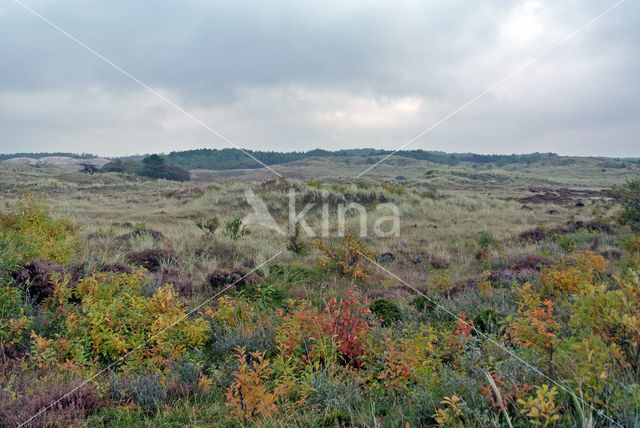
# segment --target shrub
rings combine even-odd
[[[168,180],[178,181],[183,182],[190,180],[191,176],[189,171],[177,165],[173,164],[168,164],[166,168],[166,172],[164,178]]]
[[[105,405],[90,383],[86,383],[80,380],[67,381],[58,379],[52,379],[48,377],[44,379],[30,379],[30,389],[16,397],[12,395],[10,389],[0,388],[0,426],[7,427],[25,426],[31,427],[75,426],[80,425],[82,420],[91,412]]]
[[[292,232],[289,235],[287,247],[288,250],[298,255],[304,254],[307,250],[307,244],[303,240],[301,236],[301,227],[299,222],[296,222]]]
[[[196,224],[201,230],[207,234],[213,234],[217,230],[220,225],[220,222],[217,216],[212,216],[214,217],[202,218],[196,220]]]
[[[355,380],[344,377],[331,377],[325,372],[320,372],[310,380],[310,384],[311,390],[308,399],[311,406],[318,411],[324,414],[330,414],[335,417],[338,411],[340,415],[346,414],[348,419],[348,414],[356,408],[362,403],[363,399],[359,386]],[[327,426],[335,426],[331,424]]]
[[[402,319],[402,314],[400,310],[397,305],[393,302],[389,300],[385,299],[377,299],[372,302],[369,306],[371,310],[377,317],[381,319],[383,325],[387,326],[393,323]]]
[[[181,181],[186,181],[190,180],[190,174],[188,170],[186,170],[179,166],[174,164],[168,164],[162,156],[155,154],[143,158],[142,162],[142,166],[137,172],[138,175],[144,176],[155,179],[159,179],[163,178],[168,180]]]
[[[142,169],[142,165],[134,161],[123,161],[120,159],[116,159],[109,162],[103,166],[100,170],[100,172],[114,172],[132,174],[139,174]]]
[[[131,377],[124,375],[117,375],[111,372],[111,377],[109,391],[110,397],[120,403],[134,403],[145,413],[152,413],[159,409],[164,403],[167,396],[167,388],[160,376],[156,374],[147,374]]]
[[[362,358],[365,352],[367,338],[370,328],[367,318],[371,311],[366,305],[368,302],[362,299],[360,295],[353,291],[349,291],[339,302],[335,297],[331,298],[325,307],[324,312],[327,315],[330,322],[325,325],[325,332],[336,339],[338,344],[338,348],[347,361],[357,367],[360,367],[363,363]]]
[[[266,309],[270,307],[280,307],[282,304],[290,295],[287,290],[275,286],[271,284],[262,283],[248,285],[238,292],[238,295],[255,303],[256,306],[261,309]]]
[[[233,374],[234,380],[225,395],[232,414],[244,421],[250,420],[258,416],[269,417],[278,412],[277,403],[286,390],[281,387],[269,388],[267,382],[269,375],[269,360],[264,359],[264,354],[258,352],[251,354],[252,364],[247,363],[248,357],[244,349],[238,349],[237,354],[238,368]]]
[[[233,219],[225,223],[225,232],[231,239],[236,240],[240,238],[249,234],[250,232],[242,223],[242,219],[238,217],[234,217]]]
[[[144,376],[137,376],[131,385],[135,403],[145,412],[149,413],[155,411],[164,404],[167,393],[166,387],[157,375],[146,375]]]
[[[262,278],[254,272],[252,272],[247,268],[243,266],[237,266],[231,270],[221,269],[215,269],[207,278],[207,282],[213,290],[215,290],[233,283],[236,289],[250,285],[256,284],[262,281]]]
[[[518,399],[518,403],[523,406],[530,423],[533,425],[549,426],[557,421],[560,417],[559,412],[562,408],[556,405],[555,400],[557,393],[556,387],[549,388],[547,384],[536,388],[535,393],[524,399]]]
[[[271,319],[262,319],[254,325],[247,325],[239,322],[236,326],[220,325],[214,330],[207,350],[210,357],[214,362],[221,361],[236,349],[244,349],[250,354],[256,352],[262,352],[269,354],[275,350],[275,328]]]
[[[130,263],[143,267],[152,272],[159,270],[163,263],[166,263],[175,258],[175,254],[173,250],[160,248],[153,248],[135,252],[131,252],[127,254],[127,258]]]
[[[55,210],[50,208],[43,204],[41,199],[28,193],[14,206],[6,213],[0,213],[0,268],[5,268],[4,272],[11,271],[18,264],[30,259],[46,258],[56,263],[64,264],[69,262],[75,257],[78,247],[77,232],[78,226],[68,218],[55,216]]]
[[[166,284],[172,285],[179,295],[190,298],[195,294],[196,290],[194,283],[178,269],[170,269],[164,268],[156,276],[156,284],[159,286]]]
[[[554,314],[554,302],[549,299],[542,299],[539,294],[534,291],[530,284],[527,284],[521,288],[521,296],[522,300],[519,302],[520,310],[516,316],[510,319],[510,323],[507,330],[508,336],[512,343],[517,343],[521,345],[535,350],[546,356],[547,372],[548,376],[553,376],[554,357],[558,346],[558,339],[557,335],[561,326]]]
[[[400,185],[394,185],[382,182],[381,186],[382,188],[390,193],[402,196],[407,194],[406,193],[406,189],[404,186]]]
[[[474,241],[474,255],[476,259],[480,261],[483,260],[485,261],[488,260],[489,255],[488,251],[492,248],[498,248],[501,244],[497,239],[487,232],[483,231],[478,234]]]
[[[640,231],[640,179],[633,179],[626,183],[625,185],[612,188],[610,191],[611,196],[623,207],[617,218],[618,222],[622,224],[628,224],[634,231]]]
[[[125,273],[129,274],[133,273],[133,269],[127,265],[117,262],[113,263],[101,264],[98,268],[98,272],[108,272]]]
[[[162,233],[156,230],[147,227],[142,224],[136,226],[134,230],[115,237],[115,241],[119,243],[129,243],[129,241],[138,237],[149,236],[155,243],[164,243],[170,245],[169,239],[165,237]]]
[[[166,174],[167,166],[166,162],[160,155],[154,154],[143,158],[142,163],[143,167],[139,174],[142,176],[150,177],[155,179],[164,178]]]
[[[225,334],[231,330],[236,330],[243,327],[246,334],[250,334],[257,324],[263,321],[253,304],[245,300],[222,295],[217,301],[217,305],[215,309],[206,308],[205,313],[211,321],[212,329],[215,333]]]
[[[171,385],[168,385],[167,390],[167,395],[179,396],[187,396],[192,395],[195,393],[199,386],[202,386],[201,380],[205,379],[200,364],[185,359],[178,362],[172,371],[175,375],[175,382]],[[171,391],[169,386],[174,387]]]
[[[526,283],[520,290],[521,299],[517,313],[508,318],[507,334],[511,340],[545,358],[548,365],[547,373],[551,376],[556,372],[564,381],[579,389],[588,401],[607,408],[612,412],[629,413],[634,411],[625,406],[624,400],[612,396],[628,387],[630,379],[637,379],[640,374],[640,349],[637,345],[640,341],[640,324],[636,315],[640,302],[637,284],[637,274],[629,273],[624,277],[610,279],[604,275],[607,265],[606,260],[589,252],[575,254],[571,260],[563,260],[554,267],[543,270],[537,283]],[[542,408],[553,410],[551,389],[522,402],[528,408],[527,415],[535,419]],[[615,389],[610,389],[616,383]]]
[[[0,353],[3,360],[6,360],[7,355],[11,356],[26,340],[28,330],[32,322],[30,318],[26,316],[23,301],[22,290],[18,288],[10,286],[0,281]]]
[[[621,246],[628,252],[634,255],[636,254],[640,254],[640,236],[631,236],[621,242]]]
[[[144,352],[132,352],[123,363],[128,370],[144,366],[154,370],[161,369],[190,349],[203,345],[208,335],[208,326],[202,318],[186,318],[185,309],[171,286],[160,287],[151,297],[144,297],[143,292],[146,282],[140,271],[133,274],[115,273],[97,273],[79,281],[75,290],[69,290],[65,283],[57,283],[56,290],[57,302],[52,302],[52,306],[61,306],[66,314],[64,335],[55,344],[58,350],[65,351],[57,358],[63,360],[68,358],[85,364],[90,359],[96,358],[107,363],[114,361],[140,346]],[[66,296],[72,293],[83,302],[80,307],[66,303]]]
[[[496,334],[499,335],[503,333],[503,329],[501,324],[504,318],[498,314],[492,309],[486,309],[475,316],[473,320],[473,325],[480,331],[484,333]]]
[[[522,232],[519,236],[520,240],[525,241],[534,242],[538,242],[544,240],[546,236],[546,232],[539,227],[535,227],[537,228],[532,229]]]
[[[433,300],[421,295],[415,297],[410,301],[410,305],[411,305],[421,312],[432,311],[436,306]]]
[[[553,266],[554,264],[552,261],[544,257],[534,256],[532,255],[528,255],[523,257],[510,267],[510,271],[518,272],[524,270],[535,270],[540,271],[542,267],[549,266]]]
[[[55,276],[63,273],[64,267],[45,259],[37,259],[26,262],[18,269],[11,273],[12,278],[14,279],[16,284],[22,286],[26,291],[35,304],[39,304],[45,299],[53,296],[54,290],[53,280]]]
[[[304,365],[321,361],[325,364],[330,364],[334,361],[337,351],[342,362],[358,368],[363,366],[365,353],[368,348],[367,341],[372,328],[368,320],[371,310],[366,306],[368,302],[355,292],[350,291],[341,299],[331,298],[321,312],[307,304],[303,303],[289,314],[284,317],[276,332],[276,341],[280,350],[286,355],[293,356]]]
[[[372,188],[375,186],[371,183],[363,180],[358,180],[356,183],[357,188],[367,190]]]
[[[345,235],[340,245],[330,245],[322,241],[318,241],[317,246],[325,257],[320,262],[321,269],[331,272],[335,272],[343,276],[359,281],[366,279],[369,274],[365,266],[367,259],[372,257],[372,252],[364,242],[350,235]]]

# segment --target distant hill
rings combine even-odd
[[[92,154],[85,153],[79,154],[75,153],[59,152],[43,152],[41,153],[26,153],[0,154],[0,161],[15,158],[21,158],[23,157],[37,159],[47,157],[65,157],[77,159],[87,159],[99,157]]]
[[[167,161],[187,169],[203,169],[222,170],[252,168],[262,168],[260,164],[238,149],[201,149],[185,151],[172,152],[167,155],[163,155]],[[515,163],[531,163],[541,159],[558,155],[551,153],[539,153],[514,155],[482,155],[470,153],[448,153],[435,151],[412,150],[396,152],[394,156],[428,161],[440,164],[454,165],[461,162],[486,163],[492,163],[499,166]],[[305,152],[271,152],[247,150],[246,151],[265,164],[270,165],[292,162],[314,157],[364,157],[372,164],[378,161],[380,157],[394,153],[393,151],[364,148],[366,149],[356,149],[333,151],[318,149]]]
[[[274,165],[294,162],[312,158],[340,158],[357,157],[363,159],[365,163],[373,164],[379,161],[382,157],[393,154],[395,158],[406,158],[453,166],[465,162],[476,164],[492,164],[498,167],[513,164],[531,164],[544,159],[565,158],[554,153],[540,153],[504,155],[500,154],[448,153],[437,151],[413,150],[403,150],[396,152],[369,148],[332,151],[316,149],[305,152],[282,152],[245,150],[266,165]],[[161,155],[168,163],[177,165],[188,170],[200,169],[205,170],[220,170],[253,169],[262,168],[261,164],[252,159],[242,150],[230,148],[223,149],[202,149],[173,152]],[[59,164],[63,167],[70,162],[60,160],[61,158],[78,160],[103,159],[90,154],[62,153],[17,153],[13,154],[0,154],[0,161],[10,160],[16,162],[34,165],[43,164]],[[140,163],[147,155],[134,155],[112,158]],[[640,158],[611,158],[599,157],[604,160],[640,163]],[[101,161],[101,166],[105,163]]]
[[[40,157],[20,156],[1,160],[1,162],[8,163],[35,166],[56,166],[67,170],[93,172],[97,171],[110,161],[109,159],[96,157],[81,157],[59,156],[44,156]]]

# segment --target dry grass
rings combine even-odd
[[[278,170],[298,179],[274,180],[262,171],[251,170],[196,174],[197,180],[189,183],[155,181],[112,174],[85,175],[47,167],[38,168],[1,164],[0,171],[3,198],[10,201],[27,189],[43,195],[46,201],[81,223],[86,240],[83,261],[87,269],[127,262],[127,254],[158,248],[174,251],[177,257],[161,261],[158,268],[179,270],[195,284],[203,284],[208,273],[219,267],[248,266],[257,265],[286,247],[286,237],[258,226],[251,226],[250,236],[234,241],[219,233],[213,237],[206,236],[195,224],[197,218],[215,216],[225,220],[248,214],[251,210],[244,197],[247,186],[263,199],[283,230],[287,230],[288,194],[290,186],[296,189],[299,212],[307,202],[317,204],[305,219],[318,234],[321,229],[321,201],[330,201],[330,232],[337,234],[337,203],[356,200],[367,207],[369,242],[376,253],[391,252],[397,255],[393,264],[400,274],[416,278],[423,287],[432,272],[448,268],[453,282],[482,274],[484,267],[474,259],[475,241],[481,232],[492,236],[498,243],[487,250],[487,264],[510,264],[521,256],[541,252],[538,243],[518,240],[519,233],[541,226],[551,229],[572,220],[589,220],[611,214],[612,208],[603,200],[593,200],[580,209],[572,203],[527,204],[531,210],[524,210],[516,199],[532,195],[540,189],[575,188],[597,189],[624,181],[640,170],[634,163],[603,170],[603,160],[591,158],[570,158],[548,159],[529,165],[510,165],[500,168],[465,164],[448,166],[394,157],[362,179],[348,178],[366,164],[364,158],[351,160],[323,158],[282,165]],[[391,201],[398,206],[401,216],[401,237],[376,238],[372,235],[374,222],[388,211],[376,210],[377,204]],[[313,250],[301,257],[285,252],[280,261],[310,263],[318,256]],[[361,225],[356,211],[348,211],[345,230],[357,232]],[[131,234],[137,227],[159,231],[166,239],[158,239],[150,234]],[[381,187],[382,182],[405,187],[406,194],[396,194]],[[320,178],[312,187],[304,183],[308,178]],[[404,179],[400,182],[394,178],[401,169]],[[118,238],[130,233],[128,240]]]

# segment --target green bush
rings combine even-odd
[[[136,175],[140,173],[142,169],[142,165],[134,161],[123,161],[120,159],[116,159],[104,165],[100,170],[100,172],[115,172],[129,174],[134,174]]]
[[[168,164],[166,170],[164,178],[168,180],[184,182],[190,180],[191,176],[189,171],[176,165]]]
[[[213,234],[217,230],[220,225],[220,222],[217,216],[212,216],[214,217],[202,218],[196,220],[196,224],[201,230],[207,234]]]
[[[139,376],[131,383],[136,404],[145,412],[149,413],[157,410],[165,401],[167,391],[165,386],[157,376],[150,375],[146,376]]]
[[[410,305],[416,308],[417,311],[424,312],[430,311],[435,308],[435,304],[433,300],[421,295],[415,297],[410,301]]]
[[[613,187],[609,193],[622,206],[622,210],[618,214],[617,219],[620,224],[627,224],[635,231],[640,231],[640,179],[634,179],[621,186]]]
[[[151,297],[147,297],[142,293],[147,284],[142,272],[131,273],[97,273],[83,279],[73,288],[66,282],[56,283],[56,300],[47,301],[50,311],[57,309],[67,314],[62,332],[54,337],[57,342],[54,346],[57,360],[70,360],[85,364],[95,361],[107,364],[127,355],[123,363],[125,372],[136,372],[143,367],[153,371],[162,369],[181,357],[189,350],[204,345],[210,331],[202,316],[185,319],[186,308],[170,285],[159,287]],[[40,338],[39,343],[44,345],[37,351],[46,355],[49,351],[48,339]],[[144,346],[145,352],[129,352]],[[71,298],[80,301],[80,305],[68,302]]]
[[[503,317],[498,314],[492,309],[487,309],[477,314],[473,319],[473,325],[480,331],[484,333],[501,334],[504,330],[502,325]]]
[[[190,175],[189,171],[177,165],[167,163],[165,159],[162,156],[155,154],[143,158],[142,163],[142,168],[136,173],[139,175],[155,179],[164,179],[176,181],[190,181]]]
[[[287,247],[288,250],[298,255],[302,255],[307,251],[308,247],[306,243],[302,238],[300,232],[301,234],[301,227],[299,222],[296,223],[293,230],[289,235]]]
[[[0,279],[0,357],[4,360],[7,356],[18,350],[26,344],[28,335],[26,335],[32,323],[32,319],[25,315],[22,290],[11,286],[7,283],[3,283]]]
[[[30,259],[44,258],[63,265],[69,262],[75,257],[78,247],[77,231],[79,226],[68,218],[55,215],[55,210],[48,207],[38,198],[29,193],[19,200],[17,204],[9,209],[8,213],[0,213],[0,267],[5,272],[12,271],[19,264]]]
[[[390,325],[395,322],[402,319],[402,314],[400,310],[397,305],[393,302],[389,300],[385,299],[377,299],[372,302],[369,307],[374,314],[382,320],[382,324],[386,326]]]
[[[242,219],[238,217],[234,217],[233,219],[225,223],[225,232],[231,239],[236,240],[240,238],[249,234],[250,230],[243,226]]]

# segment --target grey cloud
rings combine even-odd
[[[35,9],[140,79],[172,98],[240,145],[256,149],[295,150],[316,148],[373,147],[395,148],[606,7],[602,1],[530,2],[523,1],[381,2],[290,2],[118,1],[52,1],[31,3]],[[562,153],[638,156],[638,81],[640,35],[635,21],[640,5],[627,2],[418,142],[412,148],[503,153],[552,150]],[[0,151],[88,151],[104,154],[163,151],[200,147],[227,147],[222,142],[94,56],[10,1],[0,15]]]

